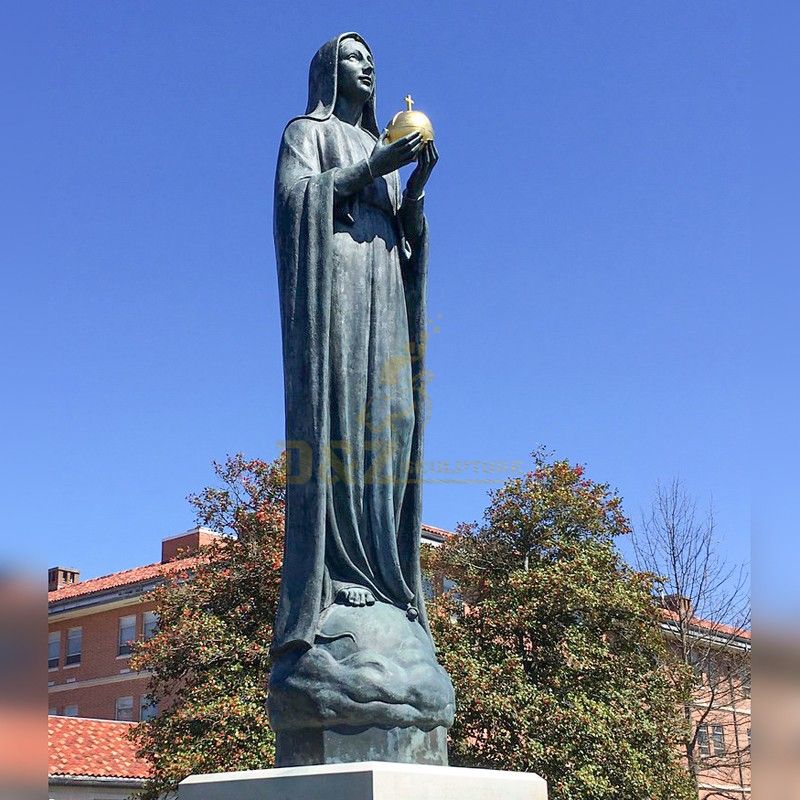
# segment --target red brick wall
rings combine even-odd
[[[221,537],[214,532],[199,528],[162,541],[162,563],[185,557],[202,547],[211,543],[221,541]]]
[[[738,787],[749,789],[751,782],[751,769],[748,732],[751,727],[751,700],[738,671],[734,670],[714,681],[715,693],[712,698],[707,684],[695,691],[694,724],[705,723],[710,733],[714,725],[721,726],[724,738],[725,752],[720,755],[702,756],[698,749],[699,766],[699,781],[701,785]],[[749,792],[706,790],[700,790],[700,800],[716,800],[721,797],[749,796]],[[749,659],[736,662],[735,666],[749,668]],[[726,666],[725,654],[720,653],[721,667]]]
[[[105,719],[115,719],[115,698],[127,695],[134,695],[134,720],[138,720],[140,696],[146,692],[147,678],[139,678],[132,672],[129,679],[97,685],[81,686],[83,682],[101,678],[120,676],[129,668],[129,658],[118,656],[119,621],[121,617],[136,615],[136,637],[142,636],[143,612],[153,609],[153,603],[138,602],[130,605],[67,620],[50,622],[48,631],[59,631],[61,635],[61,649],[58,669],[48,671],[48,681],[60,687],[75,683],[75,689],[57,691],[49,690],[49,708],[57,708],[57,713],[63,713],[64,707],[71,704],[78,704],[78,716]],[[65,666],[68,629],[82,627],[82,640],[81,663],[76,666]]]
[[[125,696],[133,696],[133,720],[138,722],[141,699],[147,692],[147,685],[148,681],[146,677],[139,677],[127,681],[86,687],[82,687],[61,692],[49,693],[49,708],[54,709],[56,714],[63,714],[68,705],[74,704],[78,705],[78,716],[86,718],[107,719],[115,719],[116,699]]]

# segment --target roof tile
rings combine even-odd
[[[136,756],[136,745],[127,738],[127,733],[134,723],[108,720],[50,716],[48,720],[48,776],[77,776],[135,778],[144,779],[150,775],[150,764]]]
[[[194,566],[197,562],[198,557],[194,556],[165,563],[158,562],[153,564],[141,566],[74,583],[53,591],[48,592],[48,602],[51,603],[85,596],[99,592],[111,590],[155,579]],[[422,529],[434,535],[440,536],[445,538],[452,535],[450,531],[430,525],[422,524]]]
[[[52,603],[143,582],[171,574],[180,570],[190,568],[197,563],[197,557],[191,557],[164,563],[160,562],[130,569],[74,583],[53,591],[48,592],[48,602]]]
[[[732,627],[726,624],[696,617],[693,617],[688,620],[689,627],[707,632],[708,634],[749,640],[753,637],[750,629]],[[662,608],[658,610],[663,617],[677,623],[680,621],[679,616],[676,612],[669,609]]]

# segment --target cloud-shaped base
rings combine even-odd
[[[274,665],[270,679],[268,706],[273,727],[277,730],[338,727],[417,727],[426,732],[440,726],[448,728],[452,725],[455,707],[453,688],[449,676],[437,662],[428,636],[418,622],[409,620],[402,610],[384,602],[359,608],[335,604],[327,612],[315,645],[305,652],[287,654]]]

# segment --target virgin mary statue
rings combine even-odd
[[[413,651],[437,672],[433,679],[417,674],[416,696],[432,679],[435,703],[448,709],[374,724],[420,724],[428,729],[452,719],[452,690],[445,672],[436,663],[425,611],[419,561],[421,486],[415,472],[422,455],[424,334],[428,233],[423,211],[423,190],[439,154],[416,133],[390,143],[378,131],[375,108],[375,70],[371,49],[357,33],[345,33],[324,44],[311,61],[307,113],[288,122],[280,146],[275,187],[274,224],[282,323],[288,464],[285,549],[280,598],[274,629],[270,711],[277,729],[312,724],[306,706],[317,682],[328,693],[343,680],[341,666],[355,674],[360,659],[397,658],[387,650]],[[410,681],[417,665],[386,663],[385,681],[375,680],[378,697],[363,696],[363,704],[399,704],[392,680]],[[316,709],[328,722],[369,724],[373,721],[353,712],[351,691],[346,709]],[[397,168],[416,161],[416,166],[403,190]],[[408,701],[419,710],[427,701]],[[404,637],[416,643],[408,649]]]

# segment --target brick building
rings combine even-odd
[[[133,673],[128,664],[131,640],[149,635],[156,623],[153,606],[143,598],[169,574],[182,571],[189,573],[196,562],[191,552],[218,538],[218,533],[199,527],[163,540],[159,562],[83,581],[76,570],[58,567],[49,570],[48,694],[50,715],[136,722],[155,712],[146,700],[148,673]],[[690,617],[689,634],[702,644],[703,660],[695,668],[703,678],[702,687],[695,693],[690,713],[698,732],[697,750],[700,767],[700,800],[750,797],[750,665],[751,633]],[[676,611],[664,608],[662,629],[669,642],[677,643],[680,633]],[[423,524],[423,542],[437,546],[449,532]]]
[[[147,674],[133,673],[128,665],[131,649],[129,641],[150,635],[156,624],[152,603],[143,601],[143,597],[160,583],[165,575],[192,568],[195,559],[183,555],[218,538],[217,534],[205,528],[196,528],[185,533],[163,540],[159,562],[83,581],[76,570],[59,567],[48,570],[48,682],[49,714],[66,716],[129,721],[138,721],[152,712],[146,701]]]
[[[139,721],[155,711],[146,704],[148,673],[134,673],[128,665],[131,640],[148,637],[157,623],[152,604],[143,598],[169,574],[191,570],[195,562],[192,551],[219,538],[218,534],[206,528],[199,527],[163,540],[159,562],[83,581],[77,570],[57,566],[48,571],[48,682],[49,714],[54,715],[126,721]],[[424,542],[435,545],[442,541],[447,532],[424,524],[422,534]]]
[[[698,679],[697,686],[686,709],[690,732],[696,736],[695,754],[699,789],[699,800],[732,800],[751,797],[751,632],[695,617],[686,599],[666,598],[662,628],[668,643],[679,653],[684,649]],[[676,609],[676,601],[683,606]]]

